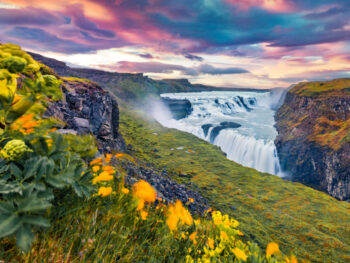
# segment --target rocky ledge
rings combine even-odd
[[[144,167],[138,167],[134,165],[130,164],[127,166],[128,175],[125,179],[126,184],[131,185],[135,183],[138,179],[142,179],[150,183],[157,191],[157,195],[163,199],[165,203],[174,202],[175,200],[179,200],[186,204],[192,213],[204,215],[205,211],[209,209],[208,201],[204,198],[196,191],[189,189],[191,187],[196,187],[192,184],[189,188],[189,185],[180,184],[173,180],[169,178],[168,174],[166,170],[160,172],[150,168]]]
[[[350,79],[339,79],[327,82],[320,82],[302,83],[297,85],[288,92],[284,103],[279,109],[276,114],[276,127],[279,134],[275,142],[280,159],[282,168],[288,173],[291,180],[299,182],[325,192],[340,200],[350,201]]]
[[[164,97],[162,98],[161,98],[163,103],[169,108],[172,114],[174,119],[178,120],[184,118],[185,118],[191,114],[193,110],[192,105],[190,101],[186,99],[172,99]]]
[[[64,99],[51,105],[46,113],[46,116],[53,116],[62,121],[66,124],[60,132],[75,132],[79,134],[83,134],[90,133],[96,136],[98,147],[101,152],[121,151],[121,152],[125,151],[125,143],[118,130],[119,128],[119,110],[117,102],[111,95],[96,84],[90,81],[80,80],[64,80],[64,84],[62,89],[64,94]]]

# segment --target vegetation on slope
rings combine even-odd
[[[335,151],[339,150],[344,144],[350,142],[350,119],[348,115],[346,106],[347,104],[346,98],[350,98],[350,79],[335,79],[330,81],[308,82],[303,82],[298,84],[289,91],[291,95],[296,96],[297,100],[292,101],[298,105],[299,111],[294,111],[296,109],[285,104],[279,111],[281,126],[287,127],[291,132],[295,128],[299,128],[311,131],[305,134],[305,139],[315,142],[320,145],[326,146]],[[295,137],[285,138],[286,139],[292,139]],[[300,134],[295,133],[296,137]]]
[[[331,81],[324,81],[306,82],[302,82],[298,84],[289,91],[293,93],[297,94],[301,96],[327,96],[332,95],[332,96],[336,95],[341,96],[345,93],[349,93],[350,91],[350,78],[345,78],[341,79],[335,79]]]
[[[253,169],[244,167],[226,159],[220,149],[192,135],[177,130],[164,128],[156,122],[148,118],[142,113],[121,108],[121,131],[127,143],[131,145],[133,154],[145,162],[154,164],[161,169],[166,168],[176,180],[183,183],[198,186],[201,194],[210,200],[212,207],[231,215],[241,223],[241,231],[245,233],[248,238],[256,242],[262,247],[272,240],[280,244],[283,251],[296,253],[299,257],[316,262],[348,262],[350,258],[350,230],[349,226],[350,218],[350,204],[346,202],[340,202],[324,193],[312,189],[301,184],[287,181],[272,175],[260,173]]]

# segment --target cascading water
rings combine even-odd
[[[176,100],[189,100],[193,109],[189,117],[178,120],[173,119],[166,108],[159,109],[154,109],[156,119],[165,127],[174,128],[191,133],[218,146],[227,154],[227,158],[241,164],[255,169],[259,171],[274,174],[279,176],[283,176],[280,166],[274,141],[277,133],[274,127],[274,110],[272,106],[276,102],[269,92],[247,92],[235,91],[221,92],[173,93],[162,94],[161,97]]]

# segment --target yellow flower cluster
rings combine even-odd
[[[171,204],[169,205],[168,210],[168,216],[166,222],[170,230],[173,231],[177,229],[178,225],[179,222],[185,225],[192,225],[193,221],[193,219],[190,213],[183,205],[181,201],[177,200],[176,199],[175,205]]]
[[[38,127],[40,124],[40,122],[38,121],[33,120],[33,119],[35,115],[31,113],[22,116],[15,121],[15,122],[11,124],[10,129],[13,130],[17,130],[24,134],[29,134],[34,132],[34,128]]]
[[[106,154],[104,159],[100,157],[95,159],[89,163],[92,170],[94,177],[92,181],[93,184],[102,184],[99,189],[97,195],[104,197],[108,196],[113,193],[112,187],[108,185],[108,182],[113,180],[116,171],[115,170],[112,166],[108,165],[113,157],[113,155],[111,154]]]
[[[194,262],[206,263],[215,262],[262,262],[271,263],[275,262],[298,263],[297,259],[293,256],[290,258],[283,256],[277,243],[269,243],[264,254],[256,244],[246,243],[241,240],[243,233],[238,230],[239,222],[225,214],[218,211],[207,210],[207,215],[211,215],[211,220],[201,219],[194,220],[191,214],[181,201],[177,200],[173,203],[166,205],[158,197],[159,203],[155,208],[150,205],[157,200],[157,192],[149,183],[143,180],[140,180],[132,186],[132,196],[137,202],[137,210],[139,214],[138,220],[146,221],[144,227],[156,220],[157,224],[162,222],[166,224],[172,234],[170,236],[179,242],[183,242],[187,255],[185,255],[186,262]],[[89,163],[94,174],[93,183],[100,185],[97,195],[104,197],[111,195],[113,192],[113,188],[107,184],[114,179],[114,175],[117,169],[109,164],[112,158],[119,158],[124,156],[120,154],[116,155],[106,155],[105,158],[98,158]],[[122,180],[119,189],[123,201],[123,196],[130,194],[130,190],[124,187]],[[191,197],[186,204],[194,202]],[[152,215],[158,213],[157,219]]]
[[[145,202],[150,204],[156,201],[157,195],[157,193],[155,189],[147,182],[143,180],[139,180],[138,182],[133,185],[133,196],[137,198],[138,202],[137,210],[140,211],[141,216],[142,220],[146,220],[148,214],[147,212],[143,210],[145,206]]]

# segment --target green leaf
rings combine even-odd
[[[19,179],[23,178],[22,177],[22,173],[23,174],[21,169],[14,163],[11,163],[10,165],[10,169],[11,173],[17,177]]]
[[[11,213],[15,211],[13,204],[10,202],[1,202],[0,205],[0,213]]]
[[[16,232],[18,228],[22,225],[22,222],[20,218],[17,214],[11,213],[13,214],[4,214],[0,215],[0,238],[8,236]]]
[[[25,162],[24,169],[23,174],[24,172],[24,178],[25,180],[30,178],[34,176],[35,176],[35,172],[37,172],[38,168],[41,164],[43,160],[42,161],[41,157],[34,157],[29,159]]]
[[[51,201],[54,199],[53,190],[51,189],[47,189],[47,190],[43,192],[39,192],[37,196],[39,198],[44,200]]]
[[[36,195],[31,195],[31,196],[25,199],[18,204],[18,212],[32,212],[41,211],[49,208],[53,205],[47,201],[43,199],[39,199]]]
[[[53,176],[51,175],[46,177],[46,182],[52,186],[56,188],[60,189],[64,188],[67,184],[63,179],[63,177],[59,176]]]
[[[29,216],[29,215],[22,218],[23,223],[31,224],[32,225],[36,225],[42,227],[49,227],[50,225],[49,220],[45,218],[40,216]]]
[[[19,248],[23,251],[28,251],[31,247],[31,245],[34,239],[34,234],[31,229],[31,226],[28,224],[24,224],[17,230],[16,235],[16,243]]]
[[[17,193],[22,194],[22,190],[20,186],[17,182],[11,182],[7,183],[6,181],[2,180],[0,180],[0,194],[4,194]]]

